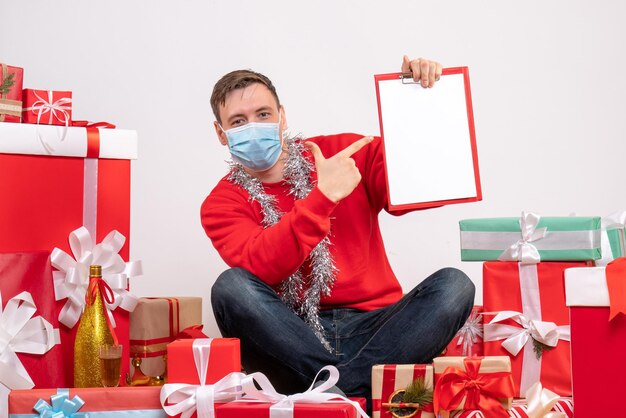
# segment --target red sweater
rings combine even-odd
[[[384,307],[400,299],[402,290],[389,264],[379,228],[378,214],[387,204],[387,192],[380,139],[377,139],[352,155],[363,179],[352,193],[337,204],[325,197],[316,186],[306,198],[295,201],[289,193],[289,186],[283,183],[264,183],[266,193],[276,196],[279,210],[284,214],[278,223],[266,229],[262,227],[262,215],[258,202],[251,202],[247,192],[224,177],[205,200],[201,208],[201,220],[206,233],[221,256],[229,266],[244,268],[275,288],[305,263],[304,275],[309,271],[307,259],[312,249],[330,232],[330,250],[338,270],[331,295],[321,299],[321,309],[344,307],[368,310]],[[363,136],[354,134],[341,134],[306,139],[318,144],[327,159]],[[306,157],[313,160],[307,149]]]

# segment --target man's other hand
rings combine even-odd
[[[420,58],[411,60],[408,56],[404,55],[401,70],[403,74],[411,73],[414,81],[421,84],[425,88],[430,88],[434,86],[435,82],[439,80],[442,73],[442,65],[435,61]]]

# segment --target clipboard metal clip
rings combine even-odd
[[[413,80],[413,75],[410,71],[409,73],[401,73],[399,77],[400,77],[402,84],[415,84],[420,83]]]

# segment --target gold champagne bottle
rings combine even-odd
[[[99,347],[103,345],[113,345],[115,340],[108,323],[106,308],[100,288],[100,283],[103,279],[101,265],[91,265],[89,283],[84,311],[81,317],[76,336],[74,347],[74,387],[80,388],[85,387],[102,387],[99,353]]]

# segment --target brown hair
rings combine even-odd
[[[218,122],[221,123],[219,112],[219,106],[225,106],[226,97],[230,92],[239,89],[243,89],[252,84],[257,83],[261,84],[267,87],[276,100],[277,106],[280,107],[280,102],[274,86],[270,79],[262,74],[249,70],[236,70],[224,75],[214,86],[210,101],[213,113]]]

